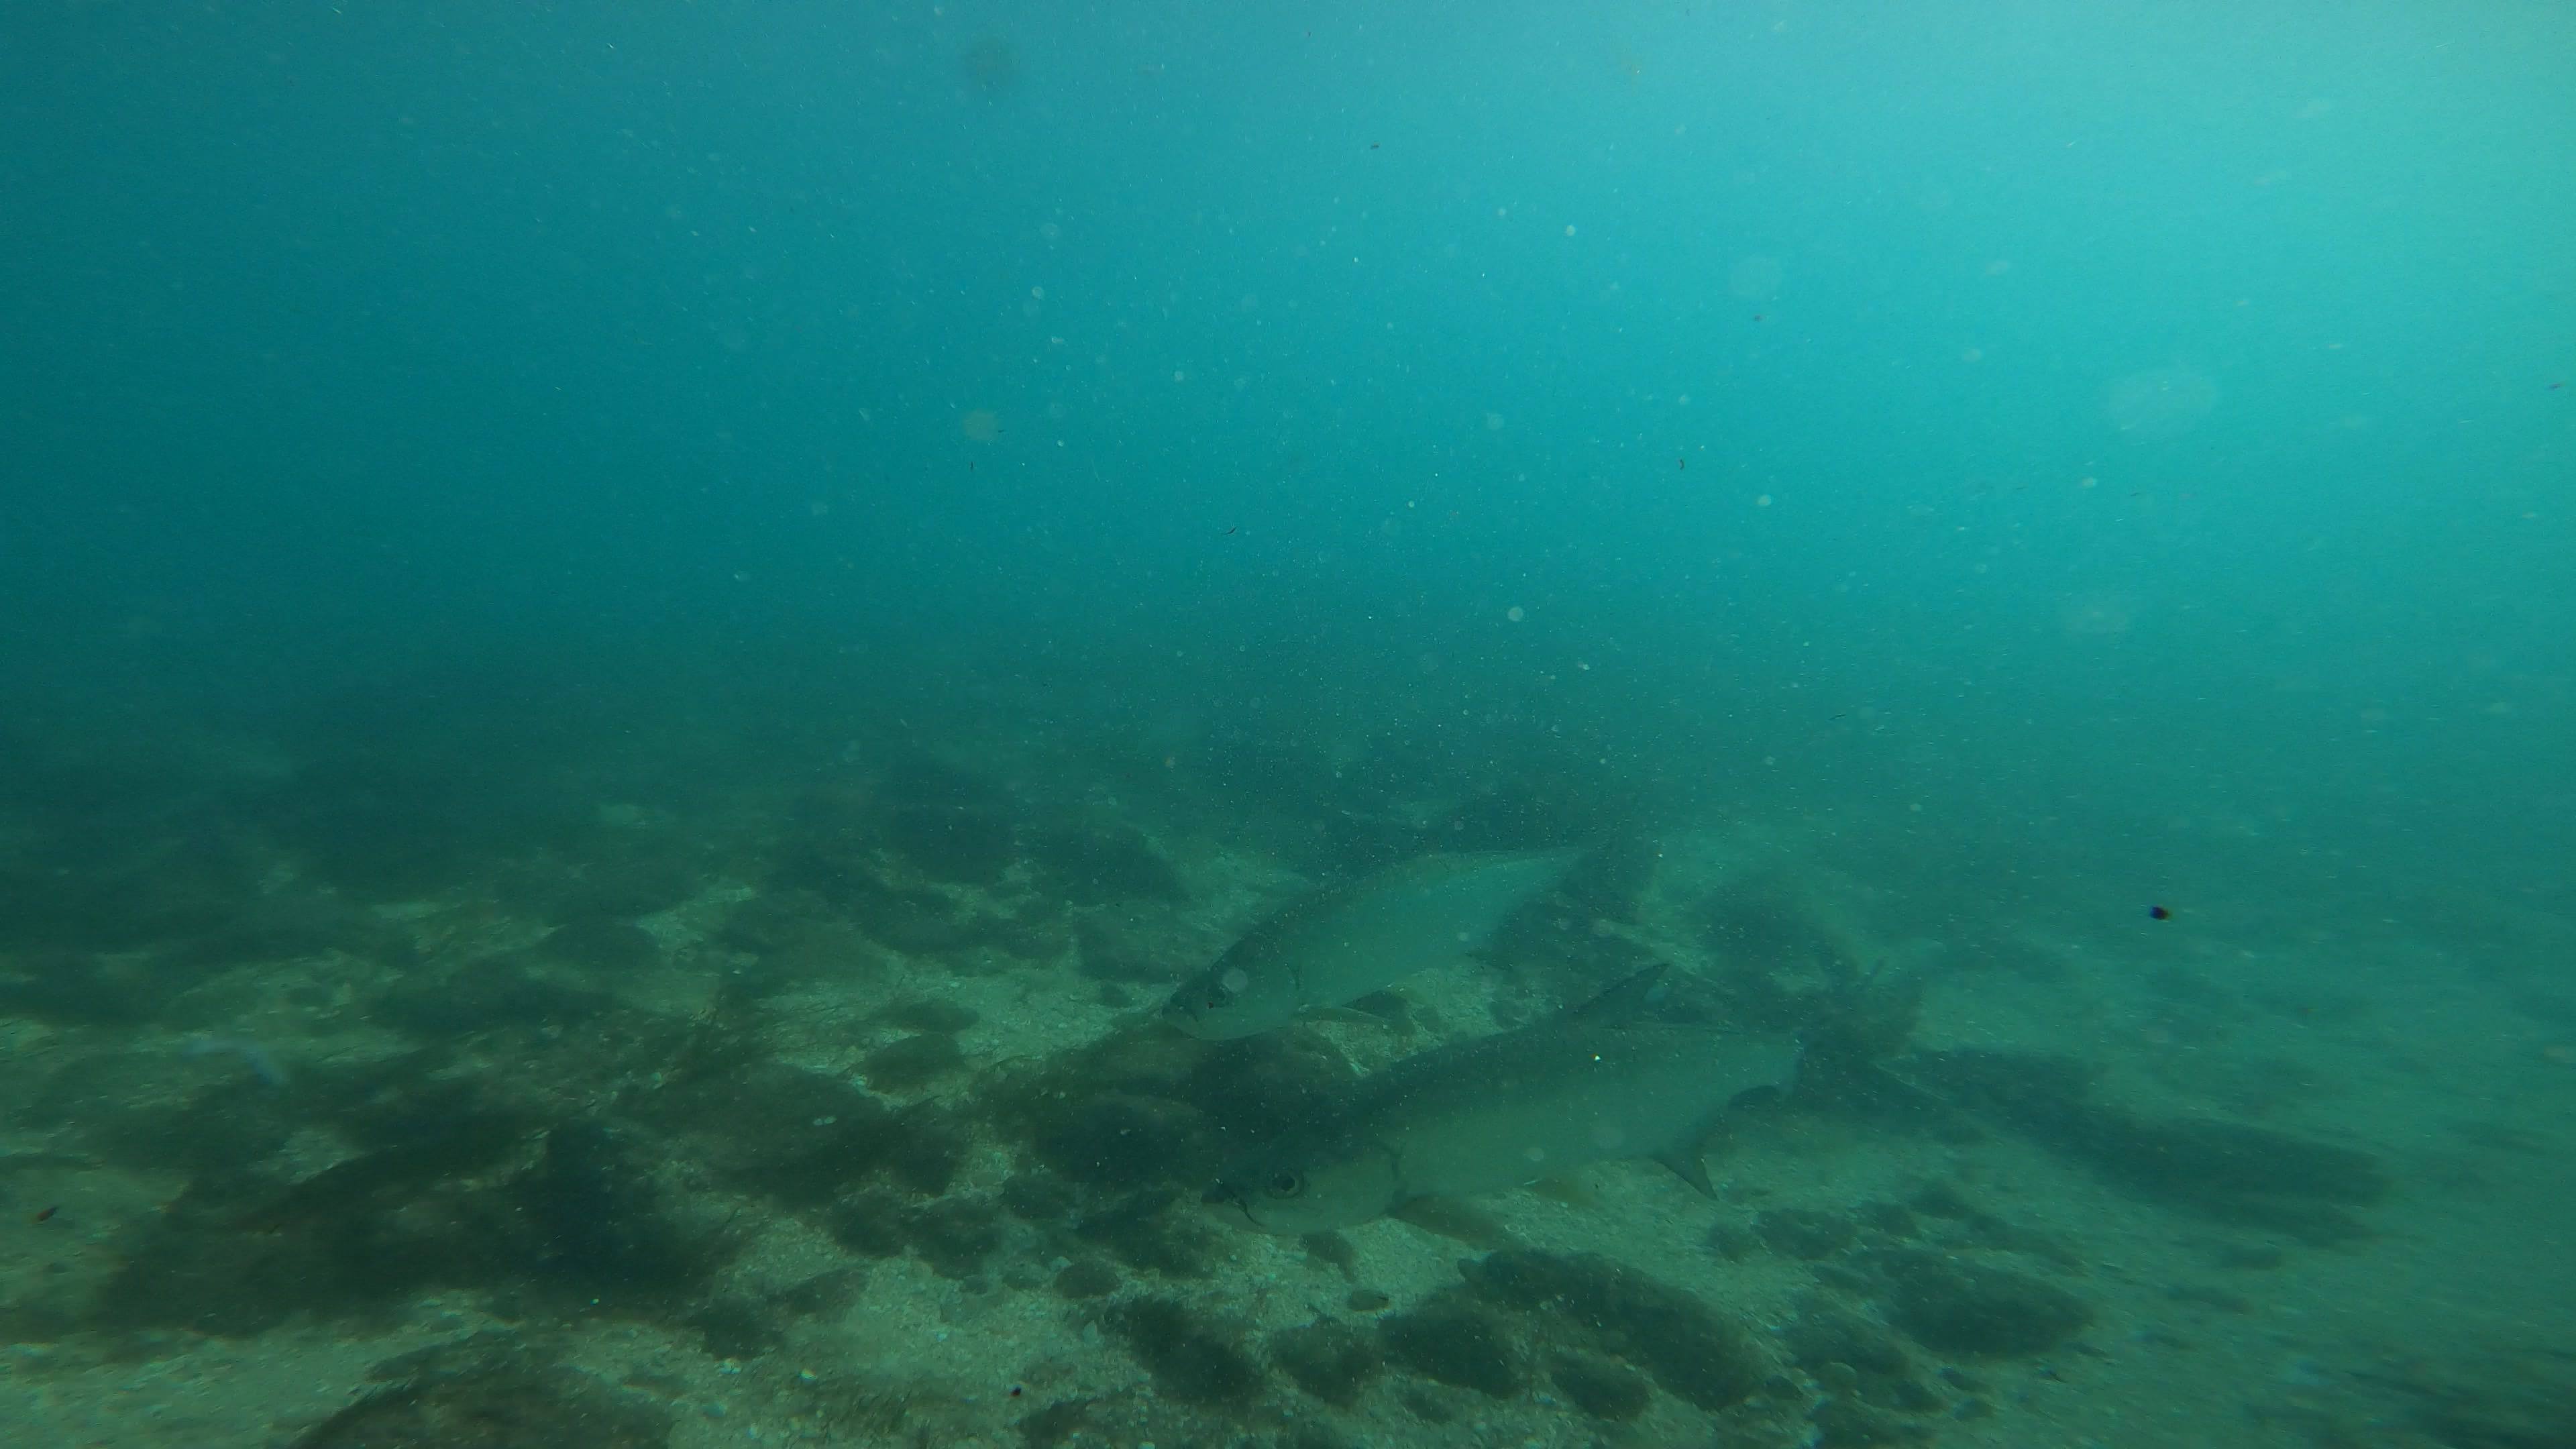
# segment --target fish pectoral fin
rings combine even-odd
[[[1369,1026],[1392,1030],[1403,1024],[1388,1016],[1362,1010],[1352,1006],[1337,1006],[1314,1012],[1310,1020]]]
[[[1417,1197],[1398,1205],[1389,1215],[1416,1228],[1486,1251],[1519,1246],[1517,1238],[1496,1218],[1460,1199],[1445,1197]]]
[[[1700,1156],[1698,1141],[1653,1155],[1653,1160],[1670,1170],[1705,1197],[1716,1199],[1717,1193]]]
[[[1569,1206],[1584,1209],[1599,1209],[1603,1201],[1589,1178],[1570,1173],[1540,1178],[1526,1186],[1535,1195]]]

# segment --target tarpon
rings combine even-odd
[[[1185,1033],[1206,1040],[1234,1039],[1277,1029],[1298,1018],[1354,1001],[1427,967],[1480,949],[1510,915],[1563,880],[1584,851],[1445,853],[1421,857],[1352,883],[1305,898],[1261,923],[1175,992],[1164,1010]]]
[[[1787,1037],[1644,1019],[1666,992],[1668,969],[1656,966],[1584,1005],[1531,1026],[1418,1053],[1359,1083],[1350,1101],[1326,1122],[1244,1155],[1204,1199],[1238,1222],[1279,1234],[1305,1234],[1368,1222],[1417,1199],[1489,1193],[1602,1161],[1650,1158],[1671,1168],[1705,1193],[1711,1189],[1697,1151],[1732,1104],[1754,1089],[1786,1086],[1798,1057],[1798,1044]]]

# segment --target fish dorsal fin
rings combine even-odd
[[[1714,1200],[1718,1196],[1700,1155],[1699,1142],[1695,1140],[1655,1155],[1653,1160],[1670,1170],[1704,1197]]]
[[[1651,1020],[1671,996],[1671,967],[1660,963],[1644,969],[1615,984],[1591,1000],[1569,1010],[1564,1018],[1568,1023],[1591,1027],[1624,1027]]]

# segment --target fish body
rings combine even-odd
[[[272,1088],[284,1088],[291,1081],[288,1072],[264,1046],[248,1039],[199,1035],[189,1038],[182,1044],[182,1054],[191,1059],[213,1056],[237,1057],[259,1081]]]
[[[1300,1235],[1368,1222],[1419,1198],[1466,1196],[1509,1188],[1597,1162],[1638,1158],[1660,1160],[1706,1192],[1696,1149],[1735,1100],[1757,1088],[1785,1086],[1794,1072],[1798,1043],[1786,1037],[1637,1019],[1636,1009],[1660,995],[1665,971],[1659,967],[1634,977],[1583,1007],[1528,1027],[1418,1053],[1366,1080],[1332,1121],[1245,1155],[1205,1199],[1228,1216],[1264,1231]]]
[[[1165,1014],[1186,1033],[1205,1040],[1237,1039],[1284,1027],[1298,1018],[1351,1002],[1429,966],[1480,949],[1510,915],[1563,880],[1583,853],[1579,848],[1547,851],[1439,854],[1418,858],[1350,884],[1304,898],[1261,923],[1175,992]]]

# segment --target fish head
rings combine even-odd
[[[1228,960],[1221,961],[1181,985],[1164,1006],[1163,1017],[1188,1035],[1201,1040],[1229,1040],[1254,1035],[1286,1023],[1294,1014],[1293,1003],[1273,1003],[1250,973]]]
[[[1394,1154],[1382,1144],[1341,1138],[1300,1140],[1249,1155],[1235,1163],[1203,1197],[1203,1202],[1235,1225],[1286,1237],[1325,1232],[1373,1221],[1394,1209],[1403,1198]]]

